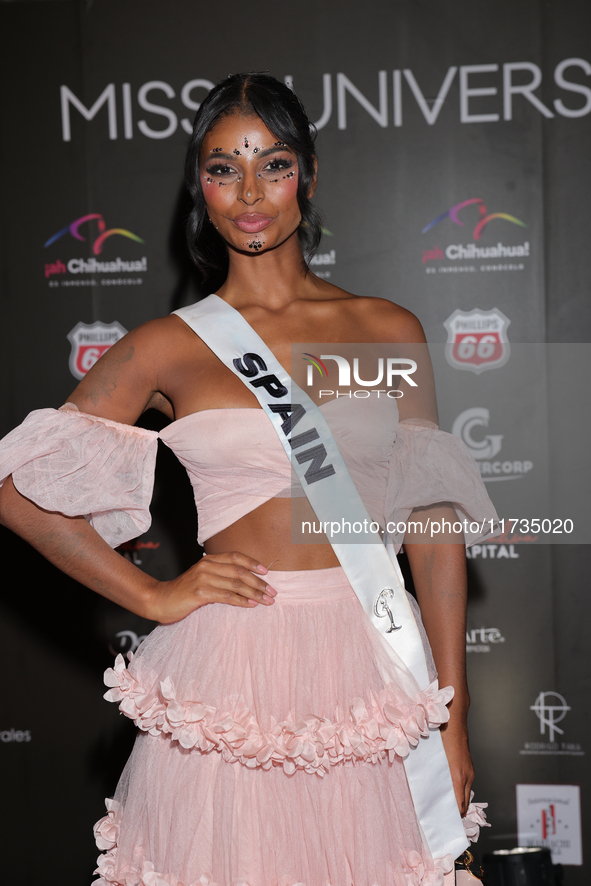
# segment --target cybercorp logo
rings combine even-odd
[[[501,449],[501,442],[504,435],[485,435],[479,440],[472,437],[472,431],[476,428],[488,428],[490,412],[487,408],[475,407],[464,411],[455,419],[452,429],[452,434],[462,439],[475,459],[485,459],[494,457]]]
[[[448,363],[455,368],[468,370],[479,374],[484,371],[502,366],[510,359],[510,347],[506,331],[511,322],[499,309],[495,308],[489,311],[474,310],[467,312],[456,310],[444,323],[448,336],[445,352]]]
[[[563,696],[556,692],[540,692],[534,704],[529,709],[535,712],[540,721],[540,734],[545,735],[547,726],[549,735],[549,741],[554,742],[556,733],[563,736],[564,732],[557,724],[563,720],[567,712],[572,709],[567,704]]]
[[[481,407],[472,407],[459,414],[452,425],[452,434],[463,441],[478,464],[482,479],[486,482],[519,479],[524,477],[533,467],[533,462],[529,460],[518,460],[512,459],[496,460],[495,458],[501,451],[503,434],[483,434],[482,431],[488,429],[490,414],[488,409]]]

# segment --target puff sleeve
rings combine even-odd
[[[158,433],[79,412],[75,405],[67,404],[59,409],[41,409],[33,412],[0,442],[0,486],[11,474],[15,486],[21,494],[46,510],[59,512],[67,516],[84,516],[98,532],[113,548],[145,532],[151,524],[149,506],[152,496]]]
[[[481,478],[477,464],[463,442],[455,436],[439,430],[433,423],[419,419],[407,419],[400,422],[390,461],[385,506],[385,516],[389,535],[397,550],[402,545],[405,524],[414,509],[439,503],[451,503],[463,525],[466,544],[470,545],[498,533],[498,517]]]

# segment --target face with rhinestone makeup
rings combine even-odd
[[[228,245],[241,252],[255,253],[279,246],[288,240],[297,231],[301,218],[297,197],[298,175],[297,155],[271,133],[259,117],[236,114],[220,119],[204,138],[200,156],[200,180],[209,218]]]

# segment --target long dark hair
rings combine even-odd
[[[315,175],[315,132],[309,121],[302,104],[292,90],[272,76],[262,73],[233,74],[214,87],[200,106],[195,119],[186,159],[185,173],[187,187],[193,202],[187,225],[188,248],[193,260],[206,278],[217,272],[227,273],[228,253],[226,245],[213,226],[209,224],[199,174],[199,156],[203,140],[219,119],[237,112],[259,116],[273,136],[290,147],[297,154],[299,171],[297,197],[302,219],[297,233],[305,256],[310,257],[318,247],[321,237],[321,215],[307,196]]]

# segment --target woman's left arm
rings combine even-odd
[[[438,534],[436,544],[424,543],[430,534],[429,521],[446,519],[452,528],[458,518],[452,505],[443,503],[413,509],[410,520],[423,523],[423,531],[407,531],[404,540],[423,621],[432,650],[440,686],[453,686],[455,693],[449,706],[450,721],[442,727],[442,738],[449,763],[458,806],[462,815],[467,811],[474,772],[468,744],[467,717],[470,702],[466,676],[466,610],[467,592],[465,548],[463,534]],[[372,311],[364,314],[372,325],[368,340],[402,343],[401,356],[415,360],[417,367],[413,377],[415,385],[402,384],[403,395],[397,402],[400,419],[432,423],[433,428],[438,427],[438,418],[433,373],[426,339],[421,324],[413,314],[403,308],[381,299],[372,300]],[[390,336],[383,335],[388,328]]]
[[[441,729],[444,746],[448,759],[457,801],[461,814],[467,812],[474,772],[468,744],[467,717],[470,702],[466,674],[466,613],[467,591],[465,550],[463,538],[451,535],[435,544],[421,543],[419,535],[406,534],[404,545],[408,558],[424,625],[433,653],[440,686],[453,686],[455,693],[449,706],[450,720]],[[416,509],[410,519],[414,521],[420,519],[424,525],[427,520],[447,520],[452,524],[457,519],[454,509],[447,505],[437,505],[432,507]]]

